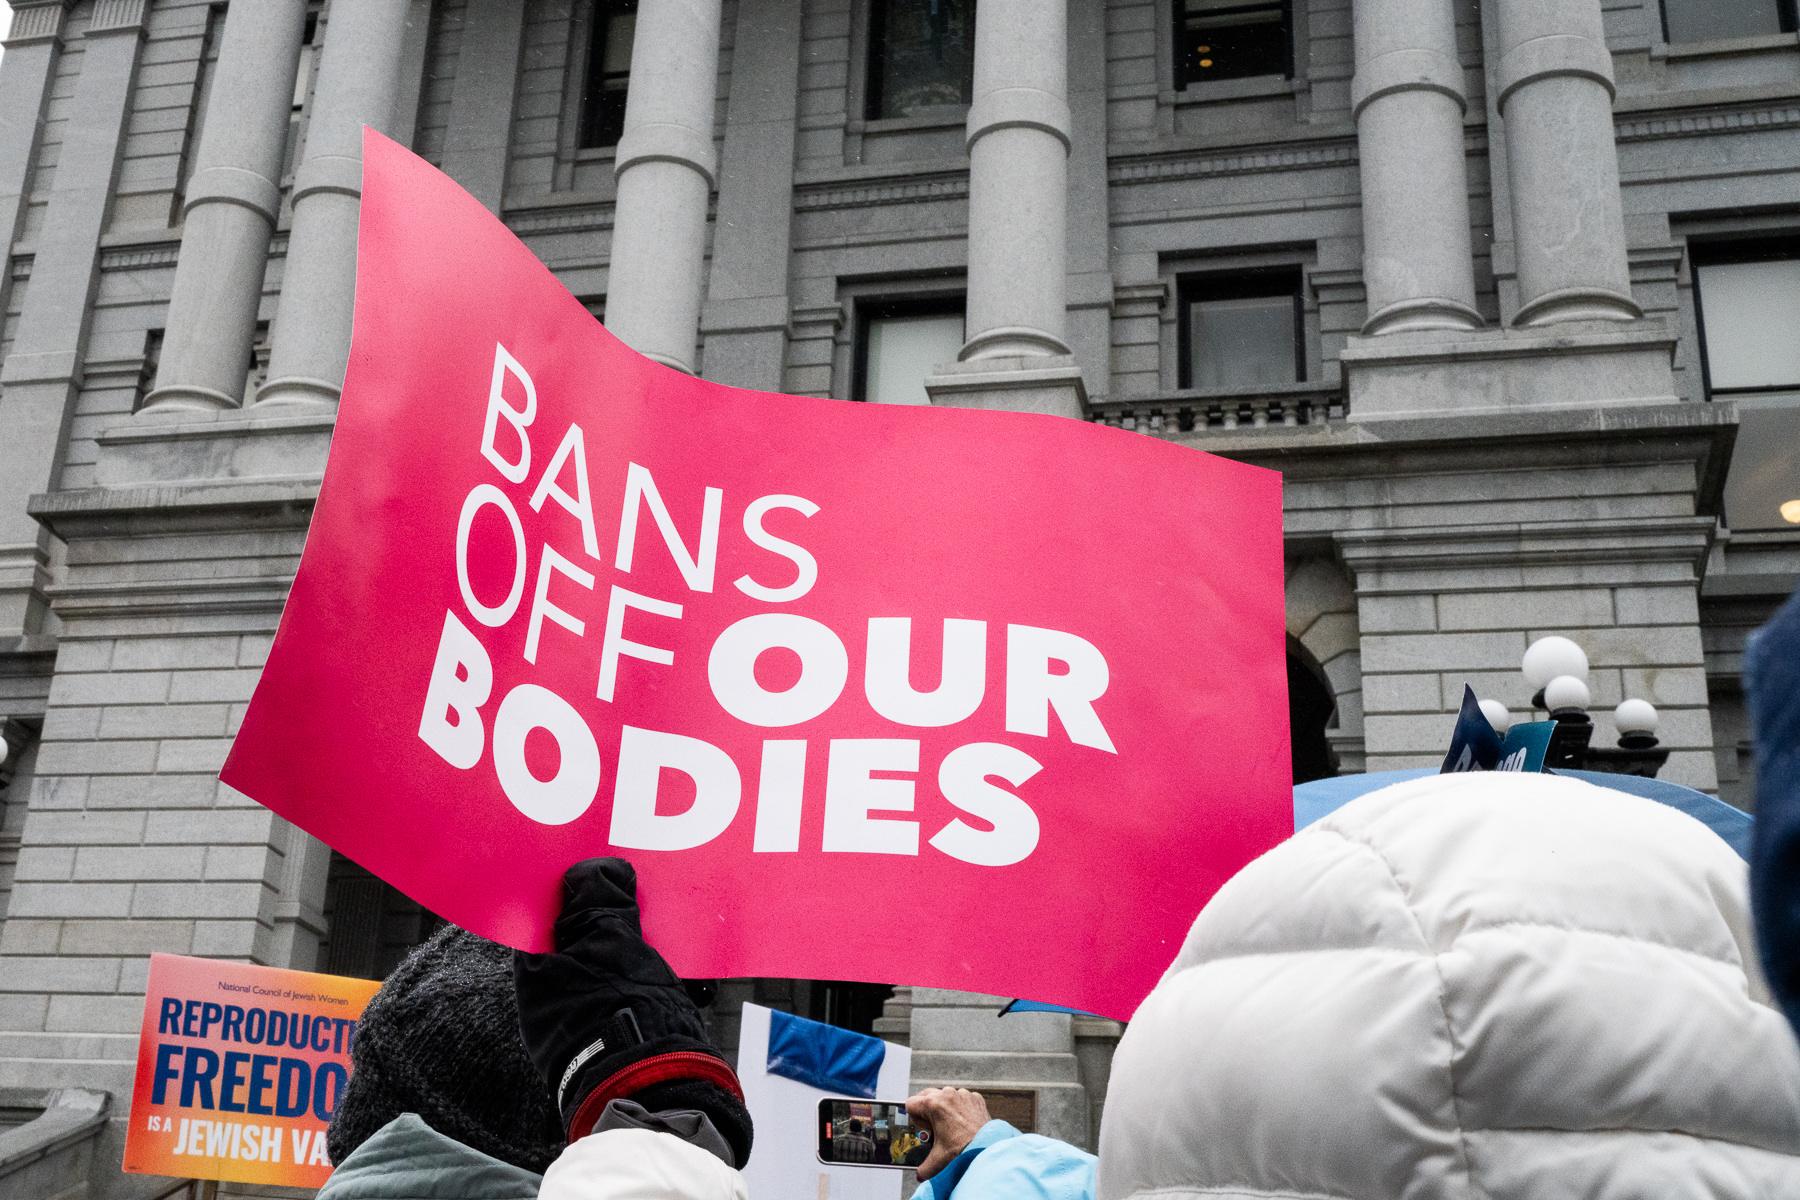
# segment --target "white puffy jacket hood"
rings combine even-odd
[[[1662,1200],[1800,1197],[1800,1052],[1754,968],[1744,862],[1699,821],[1655,803],[1567,778],[1497,773],[1426,777],[1367,795],[1301,832],[1237,874],[1201,912],[1172,966],[1136,1015],[1116,1054],[1100,1140],[1099,1197],[1342,1200]]]

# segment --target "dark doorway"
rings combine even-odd
[[[1287,669],[1293,781],[1295,785],[1337,775],[1338,763],[1325,733],[1335,712],[1335,697],[1328,680],[1315,658],[1291,635],[1288,639]]]

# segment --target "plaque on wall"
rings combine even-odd
[[[985,1089],[978,1089],[985,1100],[991,1117],[1008,1122],[1023,1133],[1036,1133],[1037,1092],[1031,1089]]]

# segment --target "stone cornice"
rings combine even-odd
[[[1331,535],[1343,562],[1353,571],[1376,569],[1436,568],[1503,563],[1511,565],[1667,561],[1691,564],[1698,570],[1705,561],[1717,524],[1712,516],[1621,518],[1599,523],[1590,521],[1475,524],[1404,529],[1350,530]]]
[[[1277,469],[1294,481],[1389,473],[1397,469],[1467,471],[1474,462],[1496,469],[1508,465],[1546,466],[1561,463],[1639,463],[1690,457],[1700,469],[1699,495],[1715,494],[1735,440],[1738,416],[1730,403],[1665,402],[1462,414],[1450,411],[1441,414],[1367,422],[1345,420],[1295,427],[1200,431],[1177,435],[1172,441],[1226,457]]]

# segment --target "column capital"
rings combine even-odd
[[[7,48],[15,48],[37,43],[61,40],[67,8],[66,0],[52,0],[46,3],[14,3],[11,24],[7,34],[0,44]]]
[[[147,7],[147,0],[96,0],[92,21],[88,30],[89,36],[117,32],[142,33]]]

